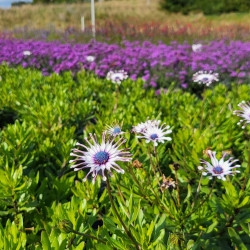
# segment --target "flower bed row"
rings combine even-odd
[[[58,73],[65,71],[72,71],[73,74],[83,69],[93,71],[100,77],[105,77],[108,71],[118,69],[122,69],[128,72],[130,78],[135,80],[141,76],[149,86],[156,88],[167,88],[174,81],[178,87],[187,88],[193,88],[192,75],[199,70],[214,71],[220,74],[220,80],[224,83],[229,85],[233,81],[240,83],[249,80],[249,73],[250,65],[249,60],[250,42],[233,41],[228,44],[224,41],[213,41],[208,44],[204,44],[197,49],[188,44],[179,44],[173,41],[170,45],[166,45],[160,42],[156,45],[146,41],[142,43],[124,41],[120,46],[116,44],[111,45],[99,42],[93,42],[86,44],[62,44],[58,42],[27,41],[11,39],[12,40],[0,39],[0,45],[1,49],[0,54],[0,63],[4,61],[12,66],[21,65],[25,68],[30,67],[42,70],[43,74],[47,75],[53,72]],[[92,60],[87,59],[91,56]]]
[[[54,74],[50,77],[42,76],[41,72],[20,67],[12,68],[2,65],[0,69],[0,139],[0,198],[0,249],[98,249],[146,249],[211,249],[212,245],[219,249],[231,249],[237,245],[242,249],[249,249],[249,200],[250,184],[249,176],[250,162],[249,125],[239,119],[249,120],[247,104],[249,97],[250,85],[233,85],[231,90],[220,84],[204,91],[203,100],[192,94],[178,90],[171,90],[156,96],[153,90],[143,90],[144,81],[127,79],[120,85],[115,85],[109,81],[100,79],[84,72],[79,73],[73,78],[69,72],[58,75]],[[109,133],[122,133],[123,139],[103,137],[103,143],[99,144],[104,129]],[[113,177],[109,178],[107,171],[111,163],[119,172],[112,170]],[[106,183],[97,173],[102,174],[103,164],[106,164]],[[217,177],[210,181],[206,171]],[[81,159],[76,159],[72,153],[81,154]],[[131,162],[124,161],[125,157],[133,158]],[[95,171],[87,178],[90,168]],[[120,169],[116,166],[115,161],[119,162]],[[80,171],[74,172],[78,168],[84,168]],[[165,123],[170,126],[159,126]],[[87,138],[93,138],[90,143]],[[95,151],[100,147],[101,151]],[[232,161],[232,157],[238,161]]]

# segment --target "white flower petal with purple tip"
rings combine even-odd
[[[250,103],[248,100],[247,104],[245,101],[243,101],[237,105],[241,108],[243,109],[241,110],[235,110],[233,113],[238,116],[242,118],[244,118],[237,123],[239,125],[243,123],[244,123],[242,127],[243,130],[245,128],[247,124],[250,124]]]
[[[211,86],[209,85],[215,81],[218,81],[219,80],[218,77],[219,77],[218,73],[213,73],[212,71],[206,72],[208,71],[200,71],[194,74],[192,79],[194,80],[192,81],[199,83],[199,84],[203,84],[207,86]]]
[[[106,142],[106,135],[105,131],[102,135],[102,143],[100,144],[98,143],[96,135],[89,134],[94,144],[91,144],[89,140],[86,137],[85,140],[87,142],[88,146],[78,143],[76,145],[84,148],[84,151],[77,149],[72,149],[72,153],[69,155],[77,157],[76,159],[70,161],[69,163],[78,163],[71,166],[72,169],[73,167],[75,172],[89,167],[89,172],[83,180],[85,182],[91,173],[93,177],[93,182],[94,184],[99,172],[101,172],[104,181],[106,180],[105,171],[106,169],[112,178],[111,168],[120,173],[124,174],[124,170],[115,162],[119,161],[128,162],[132,159],[128,148],[122,149],[118,148],[127,141],[122,137],[114,144],[115,137],[110,136]]]
[[[208,149],[208,154],[211,160],[212,164],[202,159],[200,159],[200,161],[201,163],[207,165],[205,166],[198,166],[199,171],[200,170],[203,170],[203,175],[211,174],[211,176],[209,176],[209,179],[212,179],[213,176],[218,177],[216,178],[221,179],[224,181],[226,180],[225,176],[228,175],[233,175],[233,173],[240,173],[240,171],[234,170],[236,171],[231,171],[234,169],[240,167],[240,165],[236,165],[232,166],[232,165],[239,160],[235,159],[237,160],[233,160],[233,158],[230,158],[226,161],[224,161],[225,158],[227,154],[225,153],[222,158],[218,161],[218,160],[216,157],[216,153],[215,151],[213,152],[209,150]]]
[[[159,121],[154,120],[157,122],[149,124],[146,126],[146,130],[143,132],[141,132],[142,136],[137,136],[137,138],[145,139],[146,141],[146,143],[148,143],[152,141],[154,144],[154,146],[157,146],[159,142],[162,143],[164,143],[164,141],[170,141],[173,139],[170,137],[166,137],[166,135],[172,133],[172,130],[168,129],[171,127],[169,126],[165,126],[165,123],[160,126],[162,127],[159,127]]]
[[[132,132],[138,133],[142,133],[146,131],[148,127],[153,126],[159,126],[160,122],[160,120],[156,120],[155,119],[151,120],[147,120],[147,121],[143,123],[143,122],[140,123],[135,126],[133,126]]]
[[[128,78],[127,72],[123,71],[125,70],[120,70],[118,71],[109,71],[106,78],[108,79],[106,80],[110,80],[113,82],[111,83],[115,83],[119,84],[124,80]]]

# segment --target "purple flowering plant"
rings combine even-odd
[[[238,83],[249,82],[249,72],[250,66],[249,62],[250,46],[250,42],[232,41],[229,43],[225,41],[213,41],[207,44],[202,44],[202,51],[193,51],[192,46],[186,43],[180,44],[173,42],[169,45],[159,42],[156,45],[146,41],[141,43],[138,41],[133,42],[123,41],[121,45],[98,42],[93,41],[87,44],[71,44],[67,43],[63,44],[57,41],[52,42],[32,41],[28,41],[12,39],[0,39],[0,63],[4,61],[12,66],[21,65],[25,68],[35,68],[41,70],[44,75],[48,75],[54,72],[59,74],[64,71],[70,71],[74,74],[82,70],[94,72],[98,77],[105,78],[108,72],[123,69],[133,81],[141,77],[145,82],[145,86],[156,89],[167,88],[173,83],[177,87],[184,89],[194,90],[199,87],[192,79],[193,74],[200,70],[216,72],[220,74],[220,81],[230,86],[232,82]],[[96,59],[92,61],[87,60],[90,55]],[[31,55],[26,55],[24,51],[30,51]]]

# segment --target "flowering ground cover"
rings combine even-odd
[[[93,71],[98,77],[105,77],[109,70],[118,70],[122,69],[126,71],[131,79],[135,80],[141,77],[145,82],[145,86],[152,87],[156,89],[167,88],[172,84],[178,87],[193,90],[198,87],[192,83],[192,75],[199,70],[213,71],[220,74],[220,81],[230,87],[232,81],[240,84],[244,82],[249,83],[249,68],[250,42],[232,41],[229,43],[222,41],[214,41],[202,44],[201,48],[194,50],[191,45],[185,43],[181,44],[173,41],[169,46],[162,43],[154,44],[147,42],[131,42],[125,41],[120,46],[116,44],[109,44],[98,42],[93,42],[86,44],[62,44],[58,42],[27,41],[11,39],[0,39],[0,45],[1,49],[0,54],[0,62],[6,61],[11,66],[21,65],[25,68],[36,68],[41,70],[45,76],[53,72],[58,73],[65,71],[70,71],[75,74],[83,69]],[[87,60],[88,56],[95,58],[91,61]]]
[[[231,83],[231,90],[219,81],[212,88],[204,89],[202,98],[182,90],[169,88],[166,93],[162,92],[156,95],[154,89],[145,90],[143,80],[134,81],[128,78],[118,85],[108,80],[98,78],[89,72],[83,71],[72,76],[69,71],[44,77],[39,70],[1,65],[0,70],[0,153],[0,249],[192,249],[249,249],[250,173],[250,144],[249,103],[250,84]],[[46,59],[48,48],[62,60],[61,48],[65,48],[65,57],[74,62],[74,57],[70,58],[66,51],[72,51],[72,47],[53,43],[54,47],[37,42],[36,50],[32,47],[35,43],[29,42],[30,47],[24,42],[11,41],[8,52],[12,54],[13,64],[22,64],[24,59],[33,60],[44,68],[51,58]],[[227,47],[222,43],[217,43],[217,48],[232,56],[232,48],[245,48],[244,43],[236,42]],[[183,53],[187,50],[191,54],[189,45],[173,45]],[[109,47],[105,45],[109,55],[117,46]],[[85,45],[93,54],[98,48]],[[114,61],[121,58],[114,53],[111,57]],[[143,48],[151,48],[152,44],[144,43]],[[125,48],[133,52],[134,48],[128,46]],[[148,54],[136,46],[140,53]],[[82,58],[82,52],[78,55],[75,50],[74,54]],[[28,49],[31,53],[26,52],[23,57],[23,51]],[[166,45],[158,45],[164,50]],[[205,47],[209,52],[212,47]],[[83,48],[75,44],[75,48]],[[213,51],[207,55],[212,57]]]

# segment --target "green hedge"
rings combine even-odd
[[[161,5],[162,7],[170,12],[182,12],[183,14],[187,14],[190,12],[196,12],[200,11],[207,15],[219,14],[223,13],[234,12],[249,12],[250,10],[250,1],[246,0],[213,0],[209,1],[205,0],[162,0]]]
[[[119,213],[143,249],[231,249],[236,246],[241,249],[249,249],[249,206],[250,180],[247,181],[245,190],[241,190],[241,185],[247,177],[248,154],[247,143],[247,134],[236,123],[240,120],[232,112],[240,101],[249,99],[250,85],[233,85],[231,92],[225,86],[218,84],[212,89],[206,91],[204,102],[196,96],[180,90],[171,89],[157,97],[153,90],[145,91],[143,87],[144,82],[127,80],[120,85],[117,110],[113,111],[117,98],[114,84],[100,79],[81,71],[73,80],[70,73],[65,73],[61,76],[55,74],[45,78],[40,72],[21,68],[11,69],[6,66],[0,66],[0,118],[1,122],[0,143],[0,249],[85,249],[134,249],[132,245],[111,209],[105,185],[98,176],[96,184],[81,181],[87,172],[82,171],[74,172],[69,168],[70,152],[76,141],[82,142],[89,132],[96,132],[99,140],[106,124],[110,124],[116,120],[124,123],[123,130],[127,132],[125,136],[133,154],[133,160],[138,159],[146,171],[150,163],[147,148],[144,141],[139,141],[134,135],[129,133],[133,125],[146,120],[147,117],[161,119],[173,128],[172,143],[162,144],[157,147],[161,169],[165,175],[175,177],[172,163],[178,163],[180,167],[178,173],[181,207],[176,211],[168,193],[163,194],[157,189],[159,174],[150,176],[154,190],[166,204],[174,219],[170,218],[159,206],[148,200],[156,201],[143,169],[132,169],[144,189],[147,199],[129,173],[128,164],[121,165],[126,171],[124,175],[116,174],[110,181]],[[238,158],[241,164],[240,173],[224,182],[218,180],[209,200],[200,207],[195,203],[196,210],[192,210],[192,200],[195,196],[201,173],[197,169],[199,158],[206,158],[202,150],[210,147],[221,155],[222,151],[230,151],[233,156]],[[61,220],[70,220],[75,230],[100,237],[106,241],[106,246],[91,239],[60,230],[58,226]],[[211,184],[205,177],[201,183],[200,198],[204,199],[209,192]],[[173,200],[177,197],[176,190],[172,190]],[[192,211],[192,216],[186,216]]]

